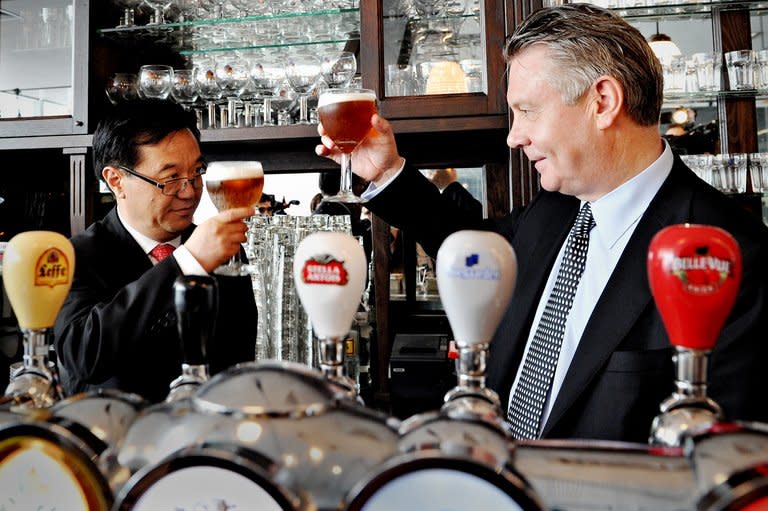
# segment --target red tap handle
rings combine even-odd
[[[742,270],[741,254],[736,240],[723,229],[704,225],[681,224],[667,227],[656,234],[650,244],[648,255],[648,269],[650,288],[672,344],[678,347],[701,350],[710,350],[714,345],[722,327],[734,304],[740,283]]]

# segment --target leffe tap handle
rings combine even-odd
[[[209,276],[182,276],[177,278],[174,284],[174,302],[177,315],[177,325],[181,343],[183,362],[189,365],[204,365],[207,360],[207,346],[215,327],[215,320],[218,304],[218,291],[215,279]]]

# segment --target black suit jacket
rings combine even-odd
[[[56,351],[65,389],[69,394],[85,391],[95,387],[114,388],[138,394],[153,402],[163,400],[167,395],[170,383],[181,371],[181,353],[173,299],[173,282],[182,274],[174,257],[169,257],[155,266],[124,227],[113,208],[103,220],[94,223],[83,233],[71,238],[75,251],[75,274],[70,292],[57,318],[54,331]],[[218,277],[219,304],[214,335],[208,346],[209,366],[213,373],[236,363],[255,359],[256,310],[250,278]],[[194,229],[192,225],[181,237],[185,241]]]
[[[544,437],[605,439],[647,442],[651,421],[658,412],[660,402],[673,391],[672,349],[648,286],[646,264],[648,247],[653,235],[666,226],[685,222],[714,225],[725,229],[737,239],[742,252],[744,271],[738,299],[710,358],[709,391],[730,419],[768,420],[768,408],[763,391],[762,375],[768,359],[768,228],[734,202],[699,179],[676,157],[671,173],[643,215],[591,315],[543,432]],[[412,231],[428,252],[435,253],[446,236],[457,229],[480,228],[496,230],[511,241],[518,259],[518,278],[513,298],[491,343],[487,369],[488,385],[498,393],[505,409],[539,300],[558,252],[578,212],[579,202],[576,198],[543,191],[525,208],[496,221],[472,222],[430,188],[431,184],[409,167],[368,205],[371,210],[391,223]],[[417,210],[405,210],[401,204],[417,204]]]

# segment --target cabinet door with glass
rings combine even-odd
[[[0,136],[60,135],[83,134],[87,132],[86,118],[88,27],[88,0],[0,0]]]
[[[492,0],[375,0],[361,10],[363,81],[366,86],[375,89],[380,99],[380,109],[384,116],[392,119],[432,117],[483,116],[505,113],[504,92],[504,62],[502,50],[504,38],[504,25],[503,2]]]

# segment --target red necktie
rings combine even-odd
[[[155,258],[159,262],[169,256],[175,249],[174,245],[162,243],[155,246],[149,253],[149,255]]]

